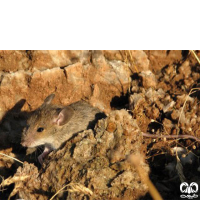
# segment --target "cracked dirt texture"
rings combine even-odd
[[[116,56],[116,53],[111,51],[31,51],[0,51],[0,73],[1,77],[0,82],[0,93],[1,97],[0,102],[0,118],[2,118],[5,112],[12,108],[19,100],[26,99],[26,102],[22,110],[34,110],[49,93],[56,93],[56,103],[67,104],[86,98],[90,100],[93,105],[98,107],[103,111],[109,114],[110,108],[110,102],[114,96],[120,96],[121,94],[126,92],[130,84],[130,76],[135,70],[133,66],[129,66],[124,60],[119,50],[117,53],[121,56]],[[147,60],[144,67],[148,67],[148,60],[145,54],[141,51],[144,60]],[[108,59],[109,55],[112,59]],[[119,60],[114,59],[120,57]],[[137,62],[137,57],[135,59]]]

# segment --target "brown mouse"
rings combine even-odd
[[[36,147],[41,145],[45,145],[44,152],[40,155],[38,157],[39,162],[42,163],[45,156],[49,154],[53,150],[59,148],[63,143],[69,139],[75,134],[80,132],[86,129],[93,128],[97,120],[106,116],[98,109],[93,107],[85,101],[79,101],[68,106],[63,107],[51,104],[51,102],[56,95],[52,94],[45,99],[43,104],[36,110],[33,113],[30,117],[27,122],[27,126],[23,131],[21,144],[26,147]]]

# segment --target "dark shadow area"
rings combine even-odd
[[[182,87],[184,84],[184,79],[180,79],[180,80],[175,82],[177,88],[182,89]]]
[[[199,63],[194,64],[196,65],[191,66],[191,71],[194,72],[200,73],[200,67]]]
[[[130,94],[129,89],[126,93],[122,93],[120,94],[122,95],[113,97],[110,103],[111,109],[113,110],[118,109],[116,110],[125,109],[123,108],[129,109],[129,98]],[[139,77],[138,73],[134,73],[131,77],[131,79],[135,81],[136,82],[135,84],[139,87],[143,86],[142,85],[142,79],[143,78]],[[132,87],[130,84],[130,88]]]
[[[199,101],[200,99],[200,80],[199,78],[194,85],[193,85],[191,89],[195,88],[199,88],[199,89],[193,90],[193,92],[190,96],[194,98],[195,96]]]
[[[173,158],[166,154],[163,154],[158,156],[150,158],[148,162],[149,162],[150,170],[151,172],[149,176],[154,185],[164,200],[173,200],[184,199],[179,196],[183,194],[185,193],[181,193],[180,188],[181,182],[176,170],[171,174],[166,170],[165,166],[170,163],[174,162],[175,165],[177,163],[176,162],[175,158]],[[197,178],[200,174],[196,171],[194,171],[194,167],[197,168],[199,163],[195,163],[192,165],[189,164],[184,166],[184,174],[186,178],[186,181],[190,186],[191,182],[190,180],[191,176],[195,176],[195,174]],[[138,199],[141,200],[152,200],[152,198],[148,192],[146,195]],[[199,196],[199,191],[195,194]],[[172,158],[173,159],[175,160],[173,162]],[[196,180],[197,180],[198,183],[198,177]],[[184,194],[187,195],[187,194],[188,193]]]
[[[127,92],[126,94],[122,94],[120,97],[116,96],[112,98],[110,105],[113,110],[115,109],[119,109],[128,108],[128,104],[129,102],[128,97],[129,99],[129,95]]]
[[[186,60],[189,54],[189,50],[182,50],[182,59],[185,60]]]
[[[5,114],[0,122],[0,138],[1,136],[0,145],[0,150],[5,149],[12,147],[14,151],[15,150],[18,150],[21,145],[20,146],[21,139],[21,135],[23,130],[26,125],[26,121],[28,116],[28,112],[23,111],[22,113],[21,108],[25,105],[25,100],[23,99],[16,103],[16,105]]]
[[[9,196],[11,192],[12,192],[14,188],[14,184],[9,185],[11,186],[6,187],[6,190],[4,191],[0,191],[0,198],[1,200],[5,200],[9,199]],[[15,200],[15,198],[11,198],[10,200]]]
[[[167,200],[168,199],[179,199],[180,195],[180,180],[177,174],[176,170],[168,172],[166,169],[166,165],[170,163],[172,163],[176,164],[176,159],[168,153],[166,151],[168,150],[163,148],[164,149],[156,148],[148,153],[148,163],[150,168],[150,172],[149,177],[152,182],[162,197]],[[152,198],[148,192],[146,195],[140,198],[140,200],[147,200],[152,199]],[[165,152],[167,153],[162,153]]]
[[[133,73],[135,74],[131,75],[131,80],[133,80],[137,81],[138,86],[141,87],[142,87],[142,77],[137,74],[139,73]]]
[[[25,148],[24,148],[20,145],[22,132],[24,128],[26,125],[27,118],[29,114],[28,112],[22,111],[21,110],[25,103],[25,99],[21,99],[21,100],[17,102],[13,108],[12,108],[7,112],[5,114],[0,122],[0,150],[3,154],[11,156],[22,161],[24,161],[23,160],[25,156]],[[9,158],[3,155],[0,155],[1,168],[0,169],[0,176],[4,179],[8,178],[10,176],[14,175],[14,174],[19,166],[22,166],[22,164],[18,162],[11,158]],[[10,193],[13,189],[14,188],[14,184],[11,185],[7,187],[5,187],[6,191],[2,190],[0,192],[0,199],[8,199],[8,197]],[[1,178],[0,183],[3,182]]]
[[[94,129],[95,126],[98,120],[105,118],[106,118],[106,115],[105,114],[100,112],[101,113],[97,113],[95,116],[95,119],[94,120],[89,122],[87,129]]]
[[[163,128],[163,126],[159,123],[155,122],[151,122],[148,126],[148,128],[147,132],[152,133],[156,133],[159,129],[162,130]]]

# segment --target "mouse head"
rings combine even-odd
[[[56,132],[71,119],[74,113],[74,110],[70,107],[69,106],[65,107],[59,107],[51,104],[51,102],[55,96],[56,95],[52,94],[45,99],[43,104],[36,110],[33,113],[30,117],[27,122],[27,126],[24,130],[22,136],[22,140],[21,144],[26,147],[35,147],[41,145],[48,144],[52,144],[56,137]]]

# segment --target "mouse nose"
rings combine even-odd
[[[25,141],[23,140],[21,143],[22,146],[27,147],[27,145]]]

